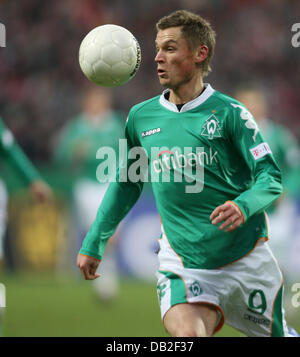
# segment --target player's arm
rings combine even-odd
[[[111,182],[107,190],[97,213],[96,218],[84,240],[78,255],[84,255],[101,261],[104,250],[109,239],[112,236],[116,230],[118,225],[134,205],[140,196],[143,188],[143,182],[132,182],[128,179],[125,183],[120,180],[120,172],[124,166],[128,169],[134,160],[126,158],[127,163],[121,168],[118,168],[115,182]],[[137,145],[133,137],[134,136],[132,127],[129,119],[125,128],[125,137],[127,140],[128,153],[132,147]],[[82,272],[91,261],[86,261],[85,266],[81,264],[81,270]],[[82,257],[78,257],[78,258],[82,264],[83,258]]]
[[[249,189],[243,192],[233,200],[225,203],[215,209],[211,216],[212,223],[215,224],[222,222],[220,229],[226,229],[226,231],[232,231],[242,224],[251,216],[263,211],[279,197],[282,191],[281,178],[281,173],[275,161],[268,144],[265,141],[258,127],[251,114],[245,108],[240,105],[234,104],[232,117],[227,127],[228,133],[235,147],[250,169],[253,179],[253,184]]]
[[[95,219],[90,229],[83,242],[80,253],[101,260],[104,250],[109,239],[115,232],[118,225],[134,205],[138,199],[142,191],[143,183],[117,182],[111,182],[106,192],[102,202],[99,208]]]
[[[15,169],[22,178],[27,186],[29,186],[31,193],[33,197],[36,201],[41,202],[48,200],[52,196],[51,191],[47,184],[43,181],[40,175],[34,166],[30,161],[26,155],[17,143],[12,133],[4,124],[0,118],[0,149],[3,153],[5,159],[11,167]]]

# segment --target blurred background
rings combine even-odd
[[[292,25],[300,21],[300,2],[296,0],[154,0],[150,1],[130,0],[70,0],[58,1],[26,0],[18,1],[0,0],[0,22],[6,26],[6,47],[0,47],[0,117],[21,148],[53,191],[53,202],[33,203],[23,178],[0,150],[0,222],[3,227],[3,249],[0,268],[0,283],[5,284],[7,308],[2,317],[1,332],[3,336],[166,336],[161,323],[156,293],[155,274],[157,263],[155,252],[160,231],[160,225],[150,188],[147,184],[140,200],[122,223],[107,249],[107,256],[100,269],[102,276],[97,284],[83,281],[76,267],[76,256],[83,237],[92,221],[106,188],[96,181],[96,170],[99,162],[96,158],[97,149],[102,146],[114,146],[122,133],[127,114],[131,106],[158,94],[162,91],[156,76],[155,53],[155,23],[163,16],[177,9],[184,9],[196,12],[209,20],[217,34],[217,44],[211,72],[206,79],[215,89],[238,98],[250,109],[266,137],[283,172],[284,196],[268,211],[271,224],[270,243],[283,271],[286,285],[285,304],[289,323],[300,330],[300,307],[292,303],[292,285],[300,281],[300,161],[299,157],[300,127],[299,121],[300,113],[300,49],[292,46]],[[140,44],[142,52],[142,64],[137,74],[128,84],[111,90],[99,88],[89,83],[82,73],[78,63],[78,49],[83,38],[92,28],[108,23],[124,26],[134,34]],[[217,336],[241,336],[226,326]]]

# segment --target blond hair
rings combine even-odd
[[[183,36],[187,41],[191,50],[195,50],[199,45],[206,45],[208,48],[208,53],[207,57],[204,61],[200,63],[201,68],[203,77],[207,75],[211,70],[210,63],[214,53],[216,33],[212,28],[209,22],[200,16],[185,10],[177,10],[159,20],[156,25],[156,29],[157,31],[166,29],[172,27],[181,27],[181,31]]]

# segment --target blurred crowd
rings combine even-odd
[[[53,1],[31,0],[18,1],[0,0],[0,22],[6,26],[7,42],[6,48],[0,48],[0,76],[1,80],[0,103],[0,115],[11,130],[26,153],[35,163],[48,163],[53,155],[54,138],[63,126],[80,111],[80,100],[88,82],[81,72],[78,62],[78,51],[81,40],[94,27],[108,23],[114,23],[128,28],[136,37],[140,43],[142,51],[142,65],[135,78],[127,85],[113,90],[113,104],[116,109],[124,112],[124,119],[130,107],[138,102],[158,94],[161,90],[156,75],[154,59],[155,24],[160,17],[174,10],[182,8],[197,12],[210,21],[217,34],[217,46],[212,66],[213,70],[207,79],[217,90],[232,94],[237,86],[246,81],[256,81],[263,87],[267,96],[272,120],[285,125],[294,132],[295,136],[300,138],[300,126],[297,121],[300,114],[299,67],[300,50],[291,46],[291,28],[293,23],[299,22],[300,4],[298,0],[283,1],[277,0],[165,0],[142,1],[138,0],[75,0]]]
[[[217,43],[211,72],[205,80],[217,90],[233,96],[243,102],[254,115],[272,149],[283,174],[284,194],[268,212],[272,227],[271,236],[272,248],[279,260],[288,284],[298,279],[300,268],[300,149],[300,93],[299,88],[300,66],[300,49],[292,46],[292,24],[300,22],[300,0],[294,0],[112,0],[24,0],[20,1],[0,0],[0,22],[6,26],[6,47],[0,48],[0,121],[10,129],[21,148],[53,189],[57,201],[41,208],[33,206],[22,200],[22,195],[15,194],[6,213],[7,194],[5,186],[13,186],[16,172],[6,176],[3,168],[4,154],[0,151],[0,267],[1,268],[1,249],[10,268],[15,267],[53,268],[64,271],[68,266],[75,270],[74,258],[85,235],[93,221],[108,185],[96,181],[96,173],[99,162],[96,152],[102,146],[116,147],[118,139],[123,133],[127,113],[133,105],[161,93],[162,89],[157,78],[155,58],[155,24],[163,16],[178,9],[186,9],[197,13],[209,20],[217,35]],[[103,300],[110,298],[118,292],[118,270],[145,279],[152,279],[156,270],[156,238],[160,233],[160,225],[152,195],[147,184],[142,198],[113,238],[101,266],[108,280],[98,279],[94,287]],[[123,26],[132,32],[140,43],[142,54],[142,64],[135,77],[125,85],[111,90],[91,84],[81,71],[78,60],[79,46],[86,34],[95,27],[107,23]],[[6,233],[6,216],[10,221]],[[143,230],[143,241],[139,235]]]

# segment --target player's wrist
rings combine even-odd
[[[101,261],[102,259],[102,257],[98,254],[85,249],[80,249],[79,254],[85,256],[86,256],[93,259],[97,261]]]

